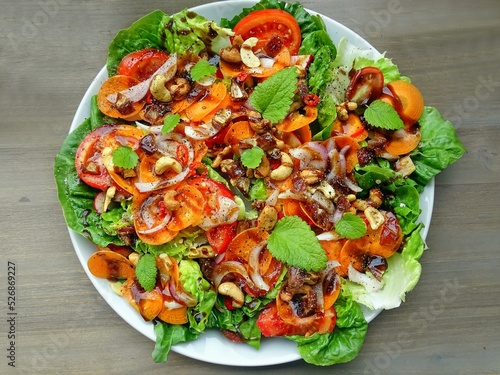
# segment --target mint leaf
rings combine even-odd
[[[160,132],[164,135],[170,132],[179,124],[180,120],[180,115],[178,114],[170,114],[166,116],[164,120],[164,124]]]
[[[193,66],[190,72],[190,76],[194,81],[198,81],[206,76],[215,75],[217,68],[209,63],[207,60],[200,60]]]
[[[264,155],[264,151],[260,148],[256,146],[255,146],[250,149],[245,149],[241,154],[241,161],[244,166],[248,168],[256,168],[261,164],[262,158]]]
[[[367,122],[372,126],[388,130],[396,130],[404,128],[404,124],[399,115],[397,111],[389,104],[380,100],[374,100],[368,107],[364,112],[364,116]]]
[[[262,114],[262,116],[273,123],[277,123],[285,118],[289,111],[292,103],[297,84],[297,68],[291,67],[279,71],[261,83],[256,86],[250,98],[250,102],[253,107]]]
[[[287,216],[278,221],[273,231],[268,239],[268,249],[275,258],[291,266],[297,267],[309,271],[316,271],[325,268],[327,260],[328,260],[325,251],[321,246],[310,226],[297,216]]]
[[[131,147],[127,146],[119,146],[113,151],[112,156],[113,164],[118,167],[126,169],[132,169],[137,165],[139,158],[137,154]]]
[[[156,264],[155,256],[151,254],[145,254],[140,258],[138,263],[136,267],[136,276],[138,281],[143,288],[147,291],[153,290],[156,284],[157,269]]]
[[[347,213],[335,224],[335,231],[340,235],[345,238],[350,239],[357,239],[363,237],[366,233],[367,228],[365,223],[361,217],[351,213]]]

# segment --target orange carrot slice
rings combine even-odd
[[[185,109],[185,113],[188,119],[195,122],[199,122],[206,116],[223,100],[227,93],[227,89],[224,83],[220,82],[214,84],[208,88],[208,94],[201,100],[192,104]]]
[[[125,113],[119,111],[115,103],[113,103],[107,99],[108,95],[116,94],[123,90],[127,89],[138,84],[140,82],[130,76],[122,75],[118,75],[108,78],[101,86],[97,95],[97,103],[98,107],[103,114],[115,118],[120,118],[129,121],[140,120],[140,110],[145,106],[145,101],[141,101],[133,103],[130,103],[130,109]]]
[[[236,235],[231,241],[226,251],[225,260],[237,260],[241,262],[247,263],[248,261],[249,255],[252,250],[263,241],[267,239],[269,235],[266,231],[258,227],[254,227],[243,231]]]
[[[424,100],[420,91],[416,86],[409,82],[401,80],[397,80],[389,83],[387,86],[393,95],[399,99],[400,108],[395,108],[398,112],[405,125],[408,127],[416,123],[422,115],[424,108]]]
[[[388,141],[385,146],[385,150],[389,153],[395,155],[402,155],[407,154],[414,150],[418,145],[421,138],[421,134],[418,125],[414,125],[408,128],[401,129],[395,132],[390,136]]]
[[[368,135],[368,131],[364,127],[362,123],[358,114],[351,112],[348,116],[347,120],[341,121],[338,117],[334,122],[332,131],[340,134],[348,136],[354,139],[355,141],[360,142],[366,139]]]
[[[180,207],[175,211],[173,216],[168,225],[168,229],[174,231],[179,231],[193,225],[197,225],[202,218],[203,211],[205,206],[205,199],[202,193],[194,186],[184,184],[177,189],[176,200],[180,203]]]
[[[135,268],[128,258],[121,254],[110,250],[100,250],[91,255],[87,262],[88,270],[96,277],[103,278],[114,281],[121,279],[135,278]]]
[[[187,307],[183,306],[178,308],[172,309],[168,308],[164,306],[160,312],[157,317],[158,318],[166,323],[179,325],[184,324],[188,322]]]
[[[293,112],[292,114],[288,116],[282,121],[277,124],[278,130],[285,132],[292,132],[301,128],[307,126],[315,120],[316,120],[318,113],[318,108],[314,106],[305,106],[304,108],[305,114],[302,114],[298,111]]]

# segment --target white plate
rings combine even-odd
[[[185,356],[202,361],[219,364],[237,366],[264,366],[285,363],[300,359],[295,343],[281,338],[263,339],[260,350],[256,350],[248,345],[232,343],[215,330],[211,330],[201,335],[196,341],[175,345],[172,350]],[[87,260],[95,250],[95,246],[82,236],[70,230],[70,236],[77,255],[89,278],[99,293],[118,315],[134,328],[155,342],[155,336],[152,323],[144,321],[140,315],[122,298],[115,294],[111,289],[107,280],[94,277],[89,271],[87,265]],[[224,1],[199,6],[191,9],[208,18],[218,22],[222,17],[230,19],[245,7],[250,7],[256,2],[252,1]],[[92,95],[96,94],[101,85],[107,79],[107,73],[104,67],[97,75],[85,94],[77,110],[70,129],[70,132],[83,122],[90,114],[90,102]],[[371,49],[375,54],[379,54],[369,43],[348,28],[329,18],[322,16],[333,41],[337,44],[342,37],[346,37],[353,44],[361,48]],[[432,213],[434,193],[434,180],[432,180],[421,196],[421,204],[422,212],[420,220],[426,225],[421,234],[426,237],[430,223]],[[374,319],[380,312],[379,310],[372,311],[368,309],[364,309],[365,316],[368,322]],[[310,14],[317,14],[311,10]]]

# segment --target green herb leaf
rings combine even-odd
[[[296,89],[297,81],[297,68],[291,67],[279,71],[261,83],[256,86],[254,91],[250,97],[250,102],[253,107],[262,114],[263,117],[269,120],[274,124],[284,119],[288,112],[293,101],[294,93]]]
[[[327,258],[326,254],[309,225],[297,216],[287,216],[278,221],[273,231],[268,239],[268,248],[272,255],[279,260],[289,265],[304,269],[308,271],[312,270],[315,271],[322,269],[326,266]]]
[[[380,100],[374,100],[368,107],[364,112],[364,116],[367,122],[371,125],[380,128],[388,130],[396,130],[401,129],[405,126],[399,115],[397,111],[389,104]]]
[[[217,68],[209,63],[207,60],[200,60],[193,66],[190,72],[191,77],[194,81],[198,81],[207,76],[215,75]]]
[[[155,256],[151,254],[145,254],[140,258],[138,263],[136,267],[136,275],[137,279],[142,287],[147,291],[153,290],[156,284],[157,269],[156,265]]]
[[[166,116],[164,120],[164,124],[160,132],[164,135],[170,132],[179,124],[180,120],[180,115],[178,114],[170,114]]]
[[[241,154],[241,161],[244,166],[248,168],[257,168],[261,163],[262,159],[264,155],[264,151],[259,147],[255,146],[250,149],[245,149]]]
[[[114,150],[112,154],[112,160],[114,165],[126,169],[132,169],[137,165],[139,158],[137,154],[131,147],[127,146],[120,146]]]
[[[367,228],[365,223],[361,217],[351,213],[347,213],[336,223],[335,228],[336,232],[343,237],[349,239],[357,239],[363,237],[366,233]]]

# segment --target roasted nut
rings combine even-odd
[[[114,197],[116,193],[116,187],[114,186],[110,186],[107,190],[105,195],[105,199],[103,205],[103,212],[106,212],[109,205]]]
[[[229,122],[232,114],[232,112],[230,109],[226,109],[222,108],[222,109],[217,110],[212,119],[212,124],[213,124],[215,128],[220,129],[224,128]]]
[[[318,182],[323,175],[323,174],[324,173],[319,170],[309,170],[305,169],[307,170],[302,170],[300,173],[300,177],[304,180],[307,185],[312,185]]]
[[[231,63],[238,63],[242,61],[239,49],[236,47],[232,47],[230,50],[226,49],[222,49],[219,51],[219,55],[222,60]]]
[[[369,197],[367,201],[369,205],[375,208],[379,208],[383,203],[383,194],[381,190],[377,188],[372,188],[369,193]]]
[[[191,259],[206,258],[213,258],[217,255],[211,245],[204,245],[196,248],[191,248],[188,252],[187,257]]]
[[[178,209],[180,206],[180,204],[176,199],[177,192],[174,190],[166,190],[164,194],[164,200],[165,208],[170,211],[174,211]]]
[[[135,252],[133,252],[129,254],[128,258],[131,263],[136,267],[139,261],[140,257],[139,253]]]
[[[257,178],[264,178],[268,176],[271,170],[270,164],[269,160],[265,154],[262,158],[260,165],[254,170],[254,176]]]
[[[150,86],[150,91],[153,97],[157,100],[163,102],[169,102],[173,100],[173,98],[170,92],[166,86],[167,81],[167,77],[163,74],[157,74],[152,80]]]
[[[174,79],[168,83],[167,84],[167,88],[169,91],[171,95],[174,100],[180,100],[185,98],[190,91],[191,89],[191,85],[187,79],[179,77]]]
[[[261,64],[260,60],[253,52],[252,47],[255,47],[257,45],[258,39],[254,37],[251,37],[244,41],[241,47],[240,54],[242,62],[247,66],[251,68],[258,68]]]
[[[167,169],[171,169],[172,170],[178,174],[182,171],[182,166],[178,161],[171,157],[167,156],[162,156],[156,161],[155,165],[154,170],[157,175],[160,175],[164,173]]]
[[[273,229],[276,223],[278,218],[278,214],[276,209],[270,205],[266,205],[261,212],[257,220],[258,224],[258,227],[261,228],[266,231],[269,232]]]
[[[243,306],[244,302],[244,295],[240,288],[234,283],[230,282],[223,282],[223,283],[219,285],[218,290],[219,293],[223,295],[227,296],[231,298],[232,306],[236,308],[239,308]]]
[[[376,230],[384,223],[385,219],[384,215],[378,210],[372,206],[368,206],[364,211],[364,213],[370,225],[371,229]]]
[[[403,157],[402,157],[396,161],[395,166],[395,170],[403,175],[403,177],[407,177],[408,176],[416,170],[416,168],[410,156],[408,155]]]
[[[272,171],[271,171],[270,175],[271,179],[280,181],[285,179],[290,176],[293,170],[293,162],[291,158],[287,153],[283,152],[281,152],[281,165],[277,168]]]
[[[326,198],[330,199],[334,199],[336,195],[335,189],[327,182],[324,180],[317,186],[317,190],[321,191]]]

